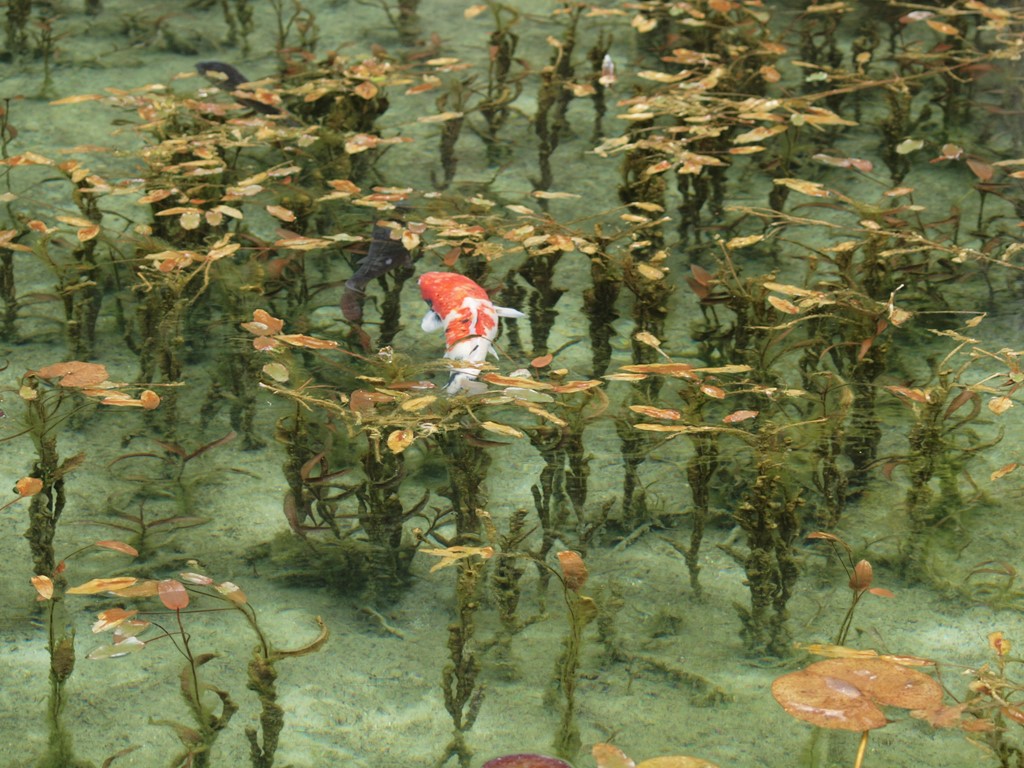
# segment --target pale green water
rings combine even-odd
[[[60,425],[58,451],[65,458],[84,451],[85,462],[67,478],[67,506],[56,536],[58,557],[98,539],[129,538],[112,513],[202,516],[205,524],[153,535],[149,556],[134,564],[120,554],[91,552],[69,562],[68,582],[126,574],[165,580],[195,569],[242,587],[274,646],[297,649],[316,638],[318,615],[332,634],[319,653],[278,661],[278,693],[285,720],[275,766],[432,766],[444,753],[452,728],[440,688],[453,612],[454,568],[428,572],[436,559],[417,553],[408,584],[387,602],[327,572],[322,562],[282,559],[285,454],[274,428],[293,409],[262,390],[256,396],[254,435],[266,445],[246,451],[240,438],[187,462],[188,495],[183,507],[160,493],[156,458],[117,459],[134,451],[164,455],[161,427],[133,410],[93,409]],[[734,604],[749,605],[742,567],[719,546],[744,549],[732,518],[754,479],[751,453],[738,441],[723,444],[701,559],[704,600],[693,597],[682,552],[689,542],[693,506],[685,470],[693,448],[684,436],[655,446],[639,472],[648,512],[623,520],[623,468],[615,421],[626,418],[629,382],[605,382],[610,409],[586,427],[588,532],[606,510],[610,521],[585,542],[590,594],[603,618],[584,632],[576,704],[582,747],[573,764],[592,767],[591,744],[611,740],[635,758],[688,753],[725,766],[792,766],[812,731],[786,714],[770,696],[771,680],[810,661],[801,654],[781,659],[746,649]],[[883,435],[862,494],[851,500],[836,531],[875,566],[875,583],[896,593],[891,600],[865,596],[847,644],[937,660],[950,692],[962,700],[968,679],[961,672],[991,659],[986,636],[995,629],[1024,644],[1015,583],[992,606],[970,599],[1002,577],[970,570],[1020,567],[1019,479],[990,475],[1020,458],[1019,408],[996,417],[987,407],[1001,378],[989,381],[968,444],[983,443],[1003,427],[1006,438],[950,471],[963,504],[941,521],[931,572],[916,580],[900,576],[909,470],[885,465],[907,453],[911,409],[889,393],[877,396]],[[403,45],[377,5],[309,2],[319,33],[316,58],[333,49],[357,62],[376,52],[411,73],[409,82],[386,87],[390,108],[375,124],[383,136],[412,138],[385,151],[359,184],[415,188],[412,219],[482,213],[472,195],[495,202],[489,242],[523,222],[509,204],[538,210],[536,116],[539,77],[567,23],[545,3],[520,4],[515,72],[522,86],[504,128],[501,166],[490,164],[483,142],[466,127],[457,146],[458,167],[446,197],[423,200],[441,178],[437,124],[416,119],[452,110],[456,82],[473,91],[486,82],[490,12],[465,20],[462,6],[424,2],[417,45]],[[108,2],[100,15],[87,18],[77,3],[61,6],[52,91],[39,100],[43,66],[34,56],[5,66],[10,122],[18,130],[7,155],[33,151],[59,162],[74,157],[112,183],[142,175],[134,98],[50,106],[48,100],[162,83],[185,95],[207,86],[191,74],[197,60],[227,60],[254,79],[275,74],[273,11],[259,2],[249,58],[223,43],[228,31],[219,8],[174,11],[157,4]],[[911,269],[895,302],[917,316],[897,335],[877,386],[927,387],[932,369],[956,343],[927,331],[929,327],[971,333],[990,353],[1018,346],[1020,288],[1012,241],[1019,233],[1021,182],[1000,168],[979,230],[976,179],[962,162],[928,163],[940,153],[941,103],[928,118],[915,100],[912,137],[925,141],[900,185],[914,187],[912,224],[946,245],[982,251],[1005,265],[956,265],[932,252],[932,281]],[[182,749],[172,729],[153,721],[192,722],[179,688],[182,658],[165,638],[126,658],[90,661],[85,654],[109,641],[89,631],[97,612],[120,603],[108,597],[70,596],[78,657],[64,714],[78,755],[96,765],[124,749],[114,766],[169,766]],[[479,717],[465,735],[475,768],[495,755],[552,751],[560,717],[552,679],[566,632],[566,605],[555,581],[542,590],[533,566],[524,571],[517,632],[504,634],[491,586],[484,588],[473,645],[481,665]],[[720,251],[713,241],[763,231],[729,206],[766,207],[772,175],[817,181],[854,199],[880,203],[891,182],[880,155],[884,102],[873,92],[836,110],[857,122],[814,148],[874,162],[868,176],[811,162],[804,147],[785,175],[736,155],[720,217],[704,209],[699,242],[680,241],[675,183],[669,184],[667,317],[661,343],[672,359],[702,365],[693,331],[702,309],[684,280],[692,262],[713,270]],[[259,306],[286,320],[286,331],[340,339],[347,333],[336,303],[351,266],[335,251],[307,256],[308,302],[256,288],[209,293],[188,329],[176,439],[187,453],[230,432],[236,379],[258,380],[262,356],[243,374],[224,367],[252,338],[238,327]],[[45,751],[48,655],[32,589],[25,500],[0,515],[6,555],[0,563],[0,765],[29,766]],[[569,129],[554,154],[551,191],[579,196],[548,203],[562,234],[592,239],[625,227],[620,206],[621,156],[594,155],[594,104],[580,97],[568,108]],[[20,250],[14,254],[19,312],[16,337],[3,342],[5,434],[20,432],[19,375],[69,357],[52,266]],[[245,729],[258,725],[258,701],[246,687],[246,668],[255,640],[240,614],[188,614],[193,651],[219,655],[201,668],[209,683],[227,692],[241,707],[214,742],[211,766],[250,765]],[[816,286],[835,277],[822,250],[850,237],[858,216],[805,205],[823,201],[792,193],[785,211],[846,226],[844,231],[791,227],[775,250],[736,250],[746,278],[777,272],[777,282]],[[1020,61],[1004,61],[972,94],[965,119],[943,136],[985,163],[1020,158],[1020,100],[1002,94],[1019,83]],[[607,94],[603,136],[620,136],[627,99],[653,84],[638,73],[660,66],[628,26],[633,7],[618,15],[584,14],[574,57],[579,82],[591,82],[586,52],[607,34],[620,79]],[[892,724],[872,734],[866,766],[999,766],[1000,762],[954,729],[938,730],[891,709]],[[788,634],[805,644],[833,640],[849,600],[845,574],[798,537],[794,547],[802,571],[789,606]],[[583,291],[590,286],[590,258],[576,249],[561,257],[553,282],[563,293],[547,346],[572,379],[588,379],[594,365]],[[509,445],[492,448],[483,502],[502,532],[516,509],[527,509],[526,530],[539,527],[532,491],[545,465],[529,441],[490,434]],[[146,295],[133,269],[105,272],[95,357],[117,382],[138,379],[139,357],[123,339]],[[25,230],[27,220],[75,216],[67,181],[49,167],[15,167],[8,178],[13,198],[1,229]],[[434,443],[423,437],[407,451],[399,497],[408,512],[429,492],[422,514],[405,522],[406,538],[447,507],[445,472]],[[797,432],[781,458],[792,493],[802,489],[801,534],[816,530],[824,502],[812,483],[813,433]],[[130,225],[151,219],[133,191],[103,196],[102,254],[133,255]],[[401,295],[401,323],[392,347],[416,364],[441,355],[442,339],[419,331],[423,305],[410,280]],[[851,38],[870,29],[882,37],[875,63],[881,80],[890,67],[884,6],[841,17],[839,56],[849,68]],[[362,437],[337,427],[333,450],[317,436],[344,488],[361,483]],[[791,47],[777,64],[788,87],[801,77],[800,14],[776,8],[775,33]],[[335,201],[322,204],[327,234],[367,234],[375,216],[365,209]],[[609,372],[631,361],[633,295],[621,291]],[[800,387],[799,354],[782,339],[767,349],[779,387]],[[241,177],[287,159],[309,174],[315,155],[241,150]],[[328,351],[340,369],[309,367],[345,393],[369,385],[351,377],[376,371]],[[1,444],[9,485],[31,470],[31,444],[24,436]],[[279,223],[260,211],[272,197],[246,207],[253,235],[272,242]],[[521,250],[492,263],[485,283],[525,288],[506,274],[523,261]],[[519,323],[524,349],[498,363],[502,374],[527,365],[534,354],[526,321]],[[434,226],[415,273],[446,269]],[[853,765],[856,733],[835,735],[831,765]],[[79,224],[66,221],[51,248],[67,264]],[[356,496],[344,495],[336,510],[342,530],[356,525]],[[918,24],[904,40],[925,51],[942,37]],[[569,522],[551,550],[582,548],[577,527]],[[812,416],[806,403],[772,411],[790,424]],[[406,94],[424,73],[437,73],[442,85],[432,92]],[[679,381],[669,381],[656,404],[680,409]],[[963,374],[971,384],[1006,368],[992,361]],[[965,330],[959,311],[992,313],[979,327]],[[328,192],[297,172],[295,184],[316,197]],[[806,279],[809,247],[818,249],[822,267]],[[216,274],[246,285],[254,273],[239,269]],[[608,250],[621,264],[630,241],[621,237]],[[715,426],[731,409],[729,400],[706,413]],[[704,678],[709,688],[696,690],[672,670]],[[667,49],[686,46],[681,25],[664,42]],[[380,314],[371,302],[365,311],[371,337]],[[534,530],[519,549],[538,551],[541,534]],[[234,264],[259,257],[249,240]],[[518,417],[495,409],[484,416],[520,424]],[[333,537],[320,531],[317,550],[329,552]],[[469,125],[482,131],[480,113],[469,108]],[[780,311],[765,322],[781,324],[793,318]],[[939,224],[958,213],[963,225]]]

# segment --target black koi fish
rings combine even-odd
[[[230,64],[214,61],[205,61],[196,64],[196,71],[213,84],[230,91],[236,91],[243,85],[251,81],[238,70]],[[276,107],[253,99],[249,99],[232,93],[232,97],[238,103],[266,115],[279,115],[283,112]]]
[[[400,240],[391,239],[393,228],[377,222],[373,228],[368,252],[358,263],[356,270],[346,283],[339,303],[345,320],[357,326],[361,323],[365,298],[365,287],[373,280],[392,270],[411,264],[412,255]]]

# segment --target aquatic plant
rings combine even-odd
[[[1024,725],[1024,711],[1021,707],[1020,697],[1024,689],[1010,674],[1009,670],[1020,664],[1020,660],[1012,655],[1012,642],[1001,630],[988,633],[988,646],[993,655],[994,665],[987,662],[976,668],[967,670],[972,679],[968,687],[969,693],[962,703],[950,708],[946,719],[958,723],[967,738],[992,754],[1004,768],[1008,768],[1021,759],[1024,754],[1012,724]]]
[[[74,670],[76,662],[75,637],[66,598],[70,593],[66,573],[68,561],[92,548],[114,551],[134,557],[137,553],[122,541],[97,541],[68,554],[48,572],[37,571],[30,581],[36,591],[38,600],[45,602],[45,609],[49,659],[49,691],[46,722],[49,733],[46,751],[35,764],[40,768],[57,768],[62,765],[71,768],[89,768],[92,764],[77,757],[74,752],[72,734],[64,715],[68,700],[66,685]]]
[[[39,762],[41,768],[64,766],[87,766],[74,755],[71,735],[62,715],[66,702],[65,686],[73,671],[75,663],[74,629],[64,600],[66,592],[65,562],[56,557],[55,540],[67,501],[66,478],[84,463],[86,456],[80,453],[61,460],[58,445],[61,428],[71,417],[87,408],[90,400],[104,404],[152,409],[160,405],[160,397],[150,389],[135,398],[110,381],[105,367],[99,364],[69,361],[49,365],[26,373],[21,379],[17,394],[24,407],[23,428],[2,441],[27,436],[33,444],[34,454],[31,473],[16,484],[17,500],[28,499],[28,527],[24,536],[29,542],[35,583],[47,600],[47,644],[50,660],[48,710],[49,741],[46,753]],[[129,546],[125,551],[136,554]],[[121,550],[118,545],[106,547]]]
[[[148,645],[167,639],[186,660],[181,671],[180,691],[193,721],[192,726],[161,718],[153,722],[172,728],[182,743],[183,751],[172,760],[174,766],[211,766],[211,750],[240,707],[228,692],[202,677],[202,668],[219,654],[197,652],[193,646],[193,636],[186,626],[193,596],[212,602],[215,607],[193,609],[206,613],[213,611],[233,611],[241,614],[258,640],[248,664],[248,688],[256,694],[260,704],[259,728],[251,726],[244,729],[250,745],[250,761],[253,768],[271,768],[284,724],[284,711],[278,702],[276,663],[282,659],[303,656],[321,649],[329,637],[328,629],[318,617],[319,633],[313,641],[297,649],[284,650],[274,647],[261,629],[256,612],[241,589],[232,582],[215,582],[210,576],[187,571],[176,578],[152,580],[127,576],[94,579],[66,590],[69,595],[109,594],[120,600],[157,597],[165,610],[161,612],[117,607],[101,611],[92,627],[93,633],[112,632],[113,642],[93,649],[86,657],[93,660],[112,659],[141,651]],[[142,634],[154,626],[161,634],[144,640]],[[206,693],[212,693],[217,704],[212,707],[206,700]]]
[[[568,629],[563,645],[563,650],[555,665],[555,678],[561,712],[560,723],[553,745],[557,754],[567,759],[574,759],[582,744],[578,722],[576,694],[583,643],[583,633],[586,627],[597,615],[597,605],[593,599],[580,593],[589,578],[587,567],[578,552],[563,550],[557,553],[563,594],[568,611]]]
[[[865,559],[854,562],[852,548],[838,536],[825,532],[810,533],[806,538],[811,540],[828,542],[849,578],[848,585],[852,593],[851,603],[838,630],[834,644],[838,646],[844,645],[852,625],[854,611],[866,593],[888,598],[894,596],[890,590],[873,586],[873,569],[870,562]]]
[[[243,58],[248,58],[250,53],[250,37],[255,29],[255,23],[253,17],[253,10],[250,0],[221,0],[220,4],[228,29],[228,33],[224,43],[229,47],[239,46]]]
[[[220,476],[222,470],[208,471],[204,473],[186,473],[191,462],[210,451],[232,442],[238,435],[232,431],[221,437],[191,450],[170,441],[154,441],[163,452],[141,451],[122,454],[108,464],[108,469],[114,469],[115,474],[122,480],[128,480],[138,485],[134,495],[142,499],[159,498],[168,498],[174,507],[175,515],[160,522],[178,527],[204,522],[203,518],[192,515],[196,508],[193,494],[195,485],[211,476]],[[135,474],[121,466],[123,462],[138,462],[146,459],[135,466],[143,466],[151,460],[155,460],[157,471]],[[143,517],[134,519],[139,523],[139,548],[143,549],[141,540],[145,537],[146,527]]]
[[[6,48],[8,55],[22,57],[28,52],[27,46],[29,38],[27,29],[32,11],[32,0],[15,0],[8,4],[5,16]]]
[[[790,715],[821,728],[847,730],[861,733],[853,768],[862,768],[870,731],[890,724],[881,707],[886,706],[911,710],[911,714],[937,724],[939,714],[945,712],[943,703],[944,693],[941,684],[931,677],[902,663],[915,663],[915,660],[856,653],[816,662],[803,669],[777,678],[772,685],[772,695]]]
[[[445,708],[451,717],[453,726],[452,736],[435,765],[440,768],[454,757],[462,768],[467,768],[473,753],[466,742],[466,735],[475,723],[484,699],[484,689],[478,681],[481,665],[474,637],[476,630],[476,614],[480,606],[479,595],[484,565],[495,554],[492,547],[455,545],[442,549],[422,549],[422,553],[442,558],[431,567],[431,572],[451,566],[456,570],[455,604],[456,618],[448,627],[447,647],[449,658],[441,673],[441,685]]]

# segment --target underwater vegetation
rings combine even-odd
[[[172,11],[140,2],[10,2],[5,5],[4,63],[18,73],[0,108],[0,345],[4,378],[0,433],[12,495],[0,502],[7,555],[0,567],[5,688],[0,714],[23,739],[0,741],[0,766],[422,765],[497,768],[692,768],[720,766],[1024,765],[1024,685],[1008,632],[1024,602],[1019,585],[1020,350],[1024,200],[1024,9],[975,1],[772,3],[750,0],[482,3],[421,9],[417,1],[196,0]]]

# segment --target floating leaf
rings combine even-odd
[[[94,546],[126,554],[132,557],[137,557],[139,553],[135,548],[124,542],[113,540],[103,540],[94,542]]]
[[[653,418],[672,420],[677,420],[681,418],[681,413],[673,409],[660,408],[643,405],[632,405],[628,408],[637,413]]]
[[[923,147],[924,145],[924,141],[919,139],[913,139],[909,138],[903,140],[896,146],[895,150],[897,154],[904,155],[909,154]]]
[[[564,586],[578,594],[588,579],[589,574],[586,566],[581,556],[578,552],[570,550],[564,550],[556,553],[562,573]]]
[[[933,19],[926,19],[925,22],[930,28],[942,34],[946,35],[959,36],[960,32],[956,27],[947,23]]]
[[[641,331],[634,334],[633,337],[636,341],[651,347],[663,354],[660,349],[661,345],[661,341],[653,334],[646,331]]]
[[[631,25],[638,33],[643,34],[651,31],[657,27],[658,23],[656,18],[645,16],[642,14],[637,14],[631,21]]]
[[[283,329],[283,321],[270,315],[269,313],[262,309],[258,309],[253,312],[253,322],[242,323],[241,327],[259,336],[271,334],[279,334]]]
[[[733,142],[737,144],[748,144],[761,141],[785,132],[790,127],[784,124],[783,125],[765,126],[759,126],[745,133],[740,134],[733,139]]]
[[[142,406],[146,410],[153,410],[159,406],[161,399],[156,392],[147,389],[142,391],[139,396],[139,400]]]
[[[597,764],[598,768],[636,768],[635,762],[631,759],[620,749],[614,745],[603,743],[597,743],[592,746],[591,752]]]
[[[492,373],[485,373],[480,378],[486,382],[500,386],[510,386],[528,389],[541,390],[548,390],[554,388],[551,384],[541,381],[537,381],[529,378],[508,376]]]
[[[288,381],[290,375],[286,366],[280,363],[275,362],[266,364],[262,367],[262,371],[270,378],[280,383],[284,383]]]
[[[819,183],[793,178],[778,178],[773,180],[774,184],[787,187],[802,194],[805,194],[809,196],[822,198],[831,196],[832,192]]]
[[[539,199],[557,200],[560,199],[578,199],[582,196],[576,193],[564,192],[553,192],[540,190],[536,190],[530,193],[532,197]]]
[[[703,431],[707,431],[711,428],[688,425],[673,425],[646,423],[639,423],[634,425],[634,428],[639,430],[657,432],[682,433],[690,433]]]
[[[85,656],[91,660],[99,660],[116,658],[125,656],[140,650],[145,647],[145,643],[141,640],[133,636],[125,637],[121,642],[111,645],[102,646],[95,649]]]
[[[101,94],[79,94],[66,97],[49,102],[49,105],[67,105],[99,100],[105,97]]]
[[[179,224],[183,230],[194,230],[198,228],[201,222],[201,212],[197,211],[189,211],[181,215],[179,219]]]
[[[215,589],[222,595],[232,602],[238,605],[243,605],[247,603],[247,597],[240,587],[230,581],[226,581],[215,585]]]
[[[702,393],[709,397],[716,399],[723,399],[726,397],[726,393],[722,388],[708,384],[702,383],[699,388]]]
[[[531,367],[540,369],[549,366],[553,360],[553,355],[549,353],[542,356],[535,357],[530,363]]]
[[[99,225],[93,224],[88,225],[88,226],[80,228],[76,233],[77,239],[81,242],[86,242],[95,238],[99,235],[101,228]]]
[[[433,115],[421,116],[417,118],[417,122],[424,123],[431,123],[446,122],[452,120],[459,119],[464,117],[464,112],[449,111]]]
[[[35,575],[30,580],[37,592],[40,600],[48,600],[52,598],[54,586],[51,578],[45,575]]]
[[[34,376],[47,379],[58,378],[60,386],[73,388],[94,386],[107,380],[108,374],[105,367],[101,364],[76,361],[69,361],[53,364],[31,372]]]
[[[138,597],[152,597],[158,595],[158,590],[159,582],[155,580],[144,580],[128,586],[118,588],[114,591],[118,596],[131,598]]]
[[[639,262],[635,264],[636,271],[643,277],[648,280],[655,281],[661,280],[665,277],[665,273],[663,270],[653,266],[644,262]]]
[[[109,591],[116,591],[124,589],[133,585],[139,580],[134,577],[116,577],[112,578],[103,578],[93,579],[76,587],[72,587],[66,590],[67,594],[91,595]]]
[[[801,310],[796,305],[789,301],[772,295],[767,296],[767,302],[780,312],[788,314],[799,314]]]
[[[203,574],[199,574],[191,572],[179,572],[179,578],[186,583],[201,586],[208,586],[213,585],[214,581],[212,578]]]
[[[279,205],[268,205],[264,207],[268,214],[284,222],[292,222],[296,221],[297,217],[291,210]]]
[[[698,378],[693,372],[693,366],[688,364],[680,363],[655,363],[653,364],[639,364],[622,366],[622,370],[633,373],[646,373],[663,375],[694,380]]]
[[[719,768],[716,764],[710,762],[702,759],[688,756],[680,756],[663,756],[647,759],[638,764],[636,768]]]
[[[988,400],[987,407],[993,414],[1000,415],[1012,408],[1014,404],[1010,398],[1004,396],[1000,396]]]
[[[990,477],[990,481],[995,481],[1009,474],[1017,469],[1019,465],[1017,462],[1012,462],[1007,464],[991,473]]]
[[[554,398],[545,391],[534,390],[516,386],[517,387],[508,387],[504,389],[504,394],[519,400],[536,403],[547,403],[554,402]]]
[[[92,624],[91,631],[97,633],[116,628],[125,621],[132,618],[139,613],[137,609],[128,610],[121,608],[112,608],[99,613],[97,621]]]
[[[364,80],[353,88],[354,93],[365,100],[369,100],[375,97],[379,93],[379,89],[375,84],[370,81]]]
[[[345,143],[345,151],[349,154],[354,154],[369,150],[378,146],[380,142],[380,138],[371,134],[360,133],[352,136]]]
[[[279,335],[274,338],[292,346],[301,347],[312,349],[332,349],[338,347],[338,342],[331,340],[325,340],[301,334],[292,334],[288,335]]]
[[[415,436],[411,429],[393,430],[387,437],[387,446],[394,454],[400,454],[414,442]]]
[[[896,395],[918,403],[925,404],[929,402],[928,394],[924,391],[918,388],[909,388],[895,385],[891,385],[884,388]]]
[[[486,421],[480,424],[482,428],[493,433],[516,438],[524,437],[524,433],[519,430],[507,425],[502,424],[491,421]]]
[[[977,158],[971,157],[967,157],[966,163],[971,171],[981,182],[986,183],[990,181],[993,177],[996,169],[990,164]]]
[[[731,250],[743,248],[760,242],[764,239],[764,235],[757,234],[748,236],[732,238],[726,242],[726,247]]]
[[[552,387],[550,391],[554,393],[570,393],[583,391],[602,386],[602,382],[598,380],[582,380],[580,381],[572,381]]]
[[[404,411],[412,413],[419,411],[436,401],[437,397],[433,395],[426,395],[409,399],[401,403],[400,408]]]
[[[759,411],[753,410],[737,410],[722,418],[723,423],[730,424],[737,423],[755,418],[759,413]]]
[[[14,491],[22,498],[32,496],[40,492],[43,487],[43,483],[42,479],[30,476],[20,478],[15,484]]]
[[[170,610],[178,611],[188,607],[189,601],[189,596],[187,591],[183,584],[174,579],[164,579],[159,581],[157,589],[159,597],[164,606]]]

